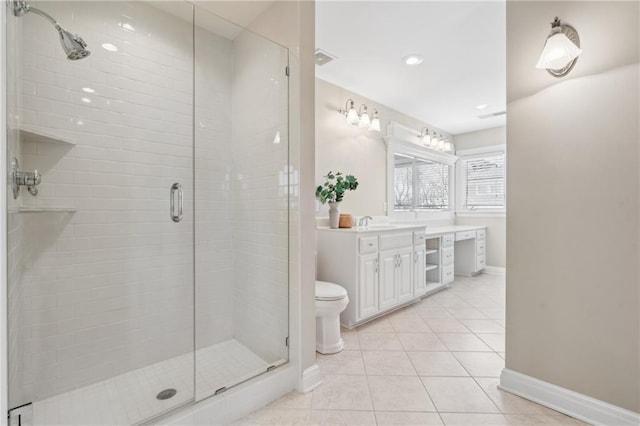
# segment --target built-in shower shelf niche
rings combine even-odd
[[[21,142],[40,143],[52,144],[53,143],[58,144],[62,144],[71,146],[75,146],[76,144],[67,140],[62,139],[59,137],[44,133],[40,131],[36,131],[31,129],[26,129],[22,128],[18,130],[19,135],[19,139]]]
[[[77,208],[67,207],[20,207],[12,213],[69,213],[73,213],[77,212]]]

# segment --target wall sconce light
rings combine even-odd
[[[368,112],[368,107],[364,104],[362,104],[359,109],[359,113],[358,114],[360,118],[359,123],[359,127],[362,128],[369,128],[371,123],[371,121]]]
[[[580,47],[580,40],[577,32],[574,27],[563,22],[556,16],[554,20],[551,24],[552,29],[547,39],[543,50],[536,66],[539,69],[545,69],[554,77],[562,77],[568,74],[572,69],[582,51]]]
[[[378,112],[376,108],[373,111],[373,118],[370,125],[369,130],[374,131],[380,132],[381,130]]]
[[[355,102],[351,99],[347,99],[344,110],[340,109],[338,111],[346,116],[346,119],[349,124],[355,125],[359,124],[360,119],[356,110],[355,109]]]
[[[429,129],[427,127],[423,127],[420,132],[418,136],[422,144],[426,146],[426,147],[430,147],[431,145],[431,137],[429,133]]]
[[[378,113],[378,111],[374,109],[374,118],[372,120],[368,113],[368,108],[366,104],[361,105],[358,112],[355,109],[355,103],[351,98],[346,101],[345,110],[339,109],[338,112],[346,116],[346,119],[349,124],[363,128],[367,128],[370,130],[380,132],[380,123]]]

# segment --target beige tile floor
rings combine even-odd
[[[499,376],[504,364],[504,325],[505,283],[503,277],[484,274],[473,278],[457,278],[450,288],[385,317],[352,330],[342,329],[345,350],[335,355],[318,355],[317,361],[321,368],[323,383],[312,392],[305,394],[294,392],[237,422],[241,425],[579,425],[584,423],[497,389]]]

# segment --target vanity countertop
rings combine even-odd
[[[383,225],[372,225],[364,229],[352,228],[346,228],[332,229],[328,227],[317,227],[318,231],[340,232],[347,233],[360,233],[383,232],[387,232],[411,230],[424,230],[427,235],[435,235],[476,230],[484,229],[487,227],[485,226],[453,225],[445,225],[433,226],[425,225],[403,224],[387,224]]]

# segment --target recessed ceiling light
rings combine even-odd
[[[488,107],[488,104],[480,104],[476,106],[476,109],[480,110],[484,109]]]
[[[112,52],[117,52],[118,50],[118,48],[114,45],[109,43],[105,43],[101,46],[106,50]]]
[[[424,58],[420,55],[416,54],[413,54],[406,56],[403,58],[403,62],[407,65],[414,66],[412,65],[417,65],[421,64],[424,60]]]
[[[95,91],[94,89],[87,87],[82,88],[83,91],[87,93],[94,93]]]
[[[91,99],[87,98],[88,97],[84,97],[80,99],[82,100],[81,101],[85,103],[90,103],[92,102]]]

